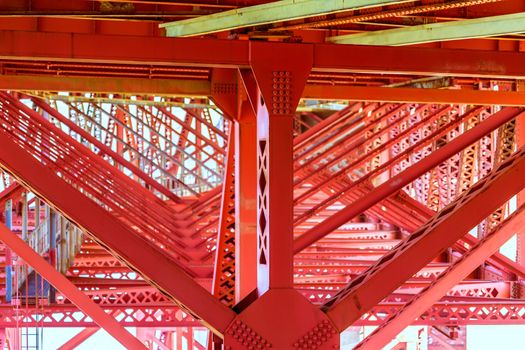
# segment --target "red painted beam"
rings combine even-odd
[[[205,80],[181,79],[158,79],[136,78],[127,78],[88,76],[71,77],[65,76],[23,75],[0,75],[0,90],[47,91],[58,91],[79,92],[102,93],[114,94],[118,93],[125,94],[147,94],[192,97],[205,97],[211,95],[211,85],[209,81]]]
[[[258,180],[257,193],[258,237],[257,241],[258,255],[258,292],[260,296],[269,289],[293,289],[293,118],[308,76],[311,70],[312,58],[311,47],[303,45],[289,45],[281,43],[273,47],[271,51],[265,43],[251,43],[250,58],[252,70],[259,89],[256,108],[257,136],[257,172]]]
[[[165,95],[192,97],[206,97],[212,95],[210,80],[174,79],[120,78],[107,78],[95,76],[52,76],[30,75],[0,75],[0,90],[31,91],[59,91],[105,93],[140,94]],[[312,99],[333,99],[353,101],[377,101],[397,103],[413,102],[418,103],[470,104],[479,105],[525,106],[525,92],[454,89],[428,89],[369,87],[337,85],[307,84],[301,98]],[[315,127],[295,138],[300,140],[316,131]]]
[[[190,97],[204,97],[212,95],[211,84],[209,80],[175,79],[119,78],[114,77],[109,78],[94,76],[53,76],[31,75],[0,75],[0,90],[13,90],[26,91],[30,90],[51,91],[87,92],[96,93],[116,93],[166,95]],[[307,84],[302,98],[311,99],[336,99],[354,101],[367,101],[433,103],[444,103],[484,105],[525,106],[525,92],[521,91],[517,92],[480,90],[452,89],[428,89],[369,87],[337,85]],[[295,138],[299,141],[314,133],[316,126]]]
[[[406,209],[402,211],[411,213],[412,218],[415,219],[414,226],[410,225],[404,225],[409,222],[406,217],[396,219],[390,223],[400,227],[403,227],[410,232],[414,231],[437,213],[427,207],[423,204],[415,200],[402,191],[396,197],[397,201],[396,205],[399,204]],[[525,266],[521,265],[498,252],[496,252],[486,261],[490,264],[506,273],[516,275],[519,280],[525,278]],[[459,252],[465,253],[467,249],[464,244],[465,242],[471,247],[478,243],[478,239],[469,234],[465,236],[452,247]],[[525,115],[521,115],[518,119],[519,120]]]
[[[481,90],[453,89],[400,88],[375,87],[336,85],[332,86],[307,84],[302,98],[311,99],[333,99],[355,101],[380,102],[403,103],[409,102],[422,103],[453,104],[490,105],[513,106],[525,106],[525,92],[521,91],[517,92]]]
[[[150,37],[61,33],[9,31],[0,31],[0,58],[38,60],[112,63],[167,65],[206,66],[235,68],[239,66],[248,66],[248,42],[242,41],[203,39]]]
[[[442,49],[411,47],[368,46],[348,45],[316,44],[314,56],[314,69],[318,71],[329,71],[382,73],[386,71],[392,74],[440,75],[484,77],[524,77],[525,70],[518,60],[523,57],[524,53],[456,49]]]
[[[10,31],[2,30],[0,34],[0,58],[15,59],[79,62],[89,62],[151,65],[225,67],[234,68],[249,68],[251,50],[254,43],[247,41],[229,40],[102,35],[19,31]],[[473,50],[458,50],[427,48],[338,45],[332,44],[286,44],[290,45],[312,46],[313,71],[382,73],[386,71],[396,74],[443,75],[502,78],[525,78],[525,67],[521,64],[525,54],[517,52],[504,52]],[[272,52],[279,43],[258,43],[266,52]]]
[[[230,133],[228,144],[227,156],[225,160],[225,171],[222,189],[220,215],[216,243],[215,263],[212,287],[212,292],[215,297],[232,308],[235,304],[235,276],[238,269],[236,266],[235,231],[234,227],[235,223],[235,200],[234,165],[235,143],[235,133]]]

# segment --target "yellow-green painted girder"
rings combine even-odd
[[[397,4],[412,1],[410,0],[285,0],[231,10],[205,16],[201,16],[196,18],[161,24],[160,27],[165,28],[168,37],[178,37],[199,35],[245,27],[260,25],[304,18],[372,7],[376,6]]]
[[[516,13],[514,14],[504,15],[457,21],[413,26],[393,29],[331,37],[326,40],[339,44],[372,45],[395,46],[407,45],[434,42],[489,37],[521,33],[525,32],[525,13]]]

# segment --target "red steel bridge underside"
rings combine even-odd
[[[406,348],[396,336],[410,325],[424,330],[429,349],[464,349],[466,325],[525,325],[525,175],[525,49],[524,0],[317,1],[213,0],[129,0],[107,1],[5,0],[0,3],[0,291],[0,349],[28,349],[32,330],[47,327],[84,327],[60,349],[73,349],[103,328],[127,349],[338,349],[343,346],[340,334],[378,325],[372,333],[354,343],[356,349]],[[516,247],[499,251],[509,239]],[[134,336],[123,327],[137,327]]]

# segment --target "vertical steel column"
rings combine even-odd
[[[325,314],[297,291],[293,289],[293,124],[296,108],[310,72],[313,60],[313,46],[306,44],[272,44],[261,42],[250,42],[250,63],[253,74],[243,70],[240,72],[250,105],[245,106],[253,109],[256,115],[256,136],[257,164],[251,169],[257,169],[257,257],[257,290],[259,297],[240,312],[225,332],[224,343],[227,350],[238,350],[266,348],[287,349],[298,348],[315,348],[321,350],[339,348],[339,335]]]
[[[227,306],[233,307],[235,303],[235,252],[235,215],[234,217],[235,205],[234,176],[234,161],[235,135],[230,133],[228,143],[228,151],[225,163],[225,170],[222,193],[216,248],[215,263],[215,267],[212,286],[212,294]]]
[[[257,257],[257,235],[256,226],[257,219],[256,208],[257,194],[256,189],[257,185],[256,164],[256,129],[255,116],[251,101],[254,97],[257,86],[251,70],[244,70],[240,73],[236,70],[215,68],[212,72],[212,97],[214,101],[234,122],[234,126],[230,132],[234,132],[235,144],[234,164],[235,210],[235,301],[239,302],[257,288],[257,267],[256,263]]]
[[[5,262],[6,284],[6,303],[11,303],[12,299],[12,252],[10,248],[6,246],[5,251],[6,251],[5,256]],[[5,225],[10,231],[12,228],[12,200],[7,200],[5,206]]]
[[[525,115],[521,115],[516,118],[516,140],[517,148],[520,149],[525,145]],[[517,235],[517,249],[516,260],[520,265],[525,265],[525,233],[521,233]],[[525,204],[525,190],[522,191],[517,194],[517,205],[520,206]]]
[[[239,271],[244,269],[239,267],[239,250],[237,246],[240,241],[238,237],[238,223],[237,212],[239,207],[238,174],[237,134],[232,134],[231,126],[230,129],[226,158],[224,162],[224,176],[217,242],[217,249],[212,294],[228,306],[233,307],[239,301],[238,292]],[[212,74],[212,98],[215,103],[230,119],[230,126],[238,115],[237,102],[238,98],[237,79],[236,71],[231,69],[213,69]],[[222,339],[209,331],[207,349],[222,349]],[[196,118],[196,127],[200,124]]]
[[[28,242],[28,209],[27,192],[23,192],[22,195],[22,202],[21,200],[22,208],[22,235],[22,239],[26,242]]]
[[[111,116],[113,117],[120,122],[115,124],[117,140],[124,140],[124,128],[121,123],[125,123],[125,116],[124,111],[117,106],[113,106],[115,107],[115,114]],[[117,141],[116,144],[116,151],[119,155],[123,156],[124,154],[124,146],[122,142]]]
[[[257,131],[255,114],[250,101],[254,97],[256,90],[255,80],[250,70],[245,74],[239,73],[239,80],[243,79],[239,84],[239,115],[234,126],[235,137],[237,141],[235,145],[235,171],[236,211],[235,215],[236,229],[236,262],[237,266],[236,277],[236,302],[240,301],[257,288],[257,165]],[[253,85],[251,89],[246,85]]]
[[[182,337],[183,339],[183,328],[179,327],[176,330],[176,350],[183,350]]]
[[[50,208],[49,211],[49,251],[48,256],[49,262],[52,267],[56,269],[57,268],[56,253],[56,239],[57,227],[56,223],[57,215],[56,211]],[[56,299],[56,291],[54,287],[50,285],[49,294],[49,302],[54,303]],[[64,235],[65,231],[60,234]],[[61,238],[64,239],[64,237]]]
[[[293,120],[296,108],[310,72],[313,60],[312,47],[305,45],[274,44],[271,49],[262,43],[250,43],[251,65],[259,90],[256,106],[257,120],[257,174],[258,178],[257,193],[257,221],[258,237],[257,242],[258,290],[259,296],[270,289],[287,289],[293,287]]]
[[[35,216],[34,227],[35,229],[39,227],[40,225],[41,204],[41,202],[40,198],[36,197],[35,198],[34,202],[35,208]]]
[[[236,301],[239,302],[256,288],[257,284],[257,206],[256,145],[256,129],[255,118],[252,116],[241,116],[240,120],[235,123],[234,129],[236,142],[235,147],[235,186],[236,198],[235,227],[236,235],[235,239],[236,243],[236,260],[237,264],[236,279]]]

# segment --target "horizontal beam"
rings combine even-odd
[[[441,76],[489,77],[496,78],[525,77],[525,67],[518,62],[525,58],[525,53],[513,52],[427,48],[413,47],[409,46],[403,47],[350,45],[314,44],[314,71],[367,73],[384,74],[385,71],[394,74]]]
[[[124,78],[75,77],[19,75],[0,75],[0,90],[27,91],[63,91],[87,93],[101,93],[142,94],[193,97],[207,97],[211,95],[211,83],[206,80],[187,80]],[[331,86],[313,84],[308,84],[305,89],[302,98],[309,99],[331,99],[352,101],[407,103],[431,103],[518,106],[525,106],[525,91],[515,92],[482,90],[398,88],[350,86],[339,85]]]
[[[131,334],[112,317],[104,312],[104,310],[81,291],[63,275],[52,266],[16,234],[12,232],[4,225],[0,223],[0,240],[4,243],[29,265],[35,269],[38,273],[58,290],[81,310],[92,318],[97,324],[108,332],[114,338],[128,349],[146,349],[146,347],[136,338]]]
[[[82,34],[70,33],[11,31],[0,31],[0,59],[17,59],[33,61],[38,60],[50,61],[136,64],[166,65],[171,66],[183,65],[188,66],[212,66],[236,68],[238,66],[248,66],[249,48],[247,42],[228,40],[177,38]]]
[[[114,63],[144,65],[195,66],[238,68],[250,68],[250,41],[206,39],[147,37],[130,36],[11,31],[0,31],[0,59],[64,62]],[[366,46],[323,44],[289,44],[288,45],[313,45],[313,70],[325,72],[361,72],[382,74],[387,71],[393,74],[444,75],[501,78],[514,78],[525,79],[525,65],[521,64],[525,59],[525,53],[472,50],[457,50],[410,47]],[[269,52],[282,43],[259,43]]]
[[[428,24],[392,29],[337,36],[326,39],[330,42],[338,44],[369,45],[381,45],[394,46],[418,44],[442,41],[470,39],[515,34],[525,32],[525,12],[504,15],[438,23]]]
[[[424,313],[411,324],[415,325],[444,326],[456,325],[460,326],[473,325],[498,325],[525,324],[525,307],[519,304],[523,301],[515,298],[501,300],[485,301],[481,302],[457,301],[450,302],[446,300],[438,303],[423,312]],[[357,326],[379,326],[403,307],[407,302],[396,303],[382,303],[376,306],[353,325]]]
[[[50,304],[24,308],[17,308],[16,305],[2,303],[0,306],[0,328],[33,327],[60,328],[69,327],[82,327],[99,328],[92,318],[72,304]],[[190,315],[181,311],[179,307],[172,303],[155,303],[110,305],[105,305],[99,304],[107,314],[117,320],[124,327],[145,327],[160,328],[171,327],[175,328],[182,327],[201,327],[200,323]]]
[[[34,75],[0,75],[0,90],[26,91],[28,90],[51,91],[86,92],[99,93],[122,94],[140,94],[163,95],[187,97],[206,97],[210,95],[210,82],[206,80],[176,79],[156,79],[124,78],[80,77],[50,76]]]
[[[194,36],[235,29],[311,17],[331,14],[339,12],[357,10],[377,6],[397,4],[411,1],[409,0],[325,0],[321,1],[317,0],[282,0],[259,5],[251,6],[185,20],[161,24],[160,27],[166,29],[167,36],[172,37]]]
[[[414,321],[413,325],[448,325],[452,324],[465,325],[525,324],[525,301],[518,299],[499,299],[470,301],[464,300],[450,302],[448,298],[435,304],[425,313],[424,317]],[[18,308],[14,305],[8,304],[0,304],[0,327],[10,328],[23,327],[40,327],[57,328],[80,327],[98,327],[91,318],[80,311],[76,306],[69,304],[40,305],[34,308]],[[195,327],[201,327],[200,323],[187,314],[183,314],[178,307],[172,304],[143,304],[139,305],[127,304],[125,305],[102,305],[103,309],[110,315],[119,320],[120,324],[126,327],[166,328]],[[383,323],[392,315],[402,308],[405,302],[379,303],[370,312],[355,323],[356,326],[377,326]],[[509,318],[509,309],[516,317]],[[119,315],[126,315],[126,317],[119,317]]]
[[[306,99],[321,99],[319,100],[331,99],[351,101],[405,103],[422,103],[457,104],[486,105],[517,106],[525,106],[525,92],[521,91],[518,92],[481,90],[453,89],[398,88],[378,87],[348,86],[339,85],[333,86],[315,85],[311,84],[306,86],[302,97]]]

